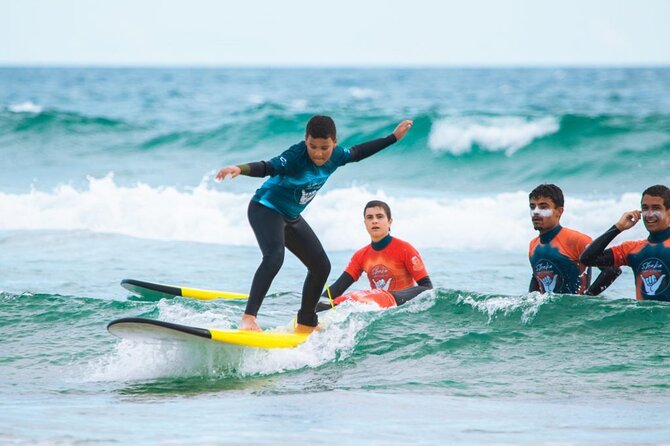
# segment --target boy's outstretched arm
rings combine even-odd
[[[221,181],[225,179],[228,175],[232,179],[239,175],[242,175],[254,177],[263,177],[275,174],[271,164],[265,161],[260,161],[258,162],[252,162],[244,164],[227,166],[221,169],[216,176],[216,180]]]
[[[396,127],[393,133],[383,138],[381,138],[356,145],[350,148],[352,161],[356,162],[369,157],[377,153],[387,147],[403,138],[411,128],[414,122],[410,120],[404,120]]]

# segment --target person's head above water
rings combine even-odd
[[[378,242],[387,236],[390,232],[392,221],[390,208],[387,203],[378,200],[374,200],[367,203],[364,208],[364,222],[367,230],[373,242]]]
[[[337,143],[336,128],[335,123],[331,117],[322,115],[314,115],[308,122],[306,128],[305,141],[307,148],[308,156],[316,166],[321,166],[329,160]]]
[[[655,185],[647,188],[642,194],[641,205],[641,215],[646,229],[650,232],[657,232],[662,231],[670,226],[670,189],[663,185]]]
[[[551,230],[559,224],[564,205],[564,197],[561,189],[557,186],[553,184],[541,184],[534,189],[529,195],[529,203],[531,218],[534,229],[539,231],[542,234]]]

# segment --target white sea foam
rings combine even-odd
[[[534,292],[518,296],[510,296],[492,297],[485,300],[477,300],[470,296],[459,296],[458,300],[471,306],[481,312],[487,314],[490,322],[496,315],[501,314],[506,316],[515,311],[521,310],[521,322],[526,323],[531,322],[543,304],[554,298],[553,294]]]
[[[130,381],[179,376],[264,375],[310,367],[318,367],[328,362],[347,357],[356,345],[356,336],[373,320],[381,316],[378,307],[362,305],[344,305],[322,317],[324,331],[315,333],[303,344],[293,349],[255,349],[224,345],[201,339],[170,341],[160,341],[149,338],[145,340],[120,340],[114,351],[89,363],[85,369],[84,381]],[[206,320],[208,316],[174,304],[166,304],[161,307],[161,320],[177,320],[183,324],[213,328],[213,323]],[[219,325],[215,328],[229,329],[221,326],[221,321],[230,318],[225,314],[211,315]],[[291,330],[290,324],[285,327],[279,327],[278,331]]]
[[[132,186],[117,185],[112,174],[102,178],[89,178],[88,188],[79,190],[69,185],[63,185],[47,192],[35,190],[26,193],[14,194],[0,192],[0,230],[86,230],[97,233],[113,233],[148,239],[189,241],[242,246],[256,246],[256,241],[247,221],[246,208],[252,193],[233,193],[224,191],[221,186],[204,182],[195,188],[179,190],[173,187],[151,187],[142,183]],[[459,250],[514,251],[527,249],[529,240],[537,235],[529,221],[527,192],[521,191],[481,197],[453,198],[401,197],[362,187],[350,187],[322,192],[303,214],[328,250],[354,250],[370,242],[362,221],[362,207],[368,200],[377,199],[388,201],[393,211],[392,235],[409,241],[419,248],[443,248]],[[640,193],[626,193],[617,198],[593,200],[568,198],[561,224],[594,236],[599,235],[617,221],[623,211],[639,208]],[[618,236],[617,241],[647,237],[642,224]]]
[[[348,89],[350,96],[356,99],[367,99],[374,98],[378,97],[380,93],[378,91],[371,89],[356,87],[352,87]]]
[[[476,118],[447,118],[434,123],[430,132],[428,144],[433,151],[440,152],[447,152],[457,155],[467,153],[476,145],[485,150],[492,151],[504,151],[509,155],[526,146],[534,140],[556,132],[559,128],[559,122],[554,117],[546,117],[534,120],[529,120],[519,117],[478,117]]]
[[[9,111],[16,113],[28,113],[37,114],[43,112],[43,107],[30,101],[26,101],[21,103],[13,104],[8,107]]]

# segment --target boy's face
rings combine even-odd
[[[643,195],[641,203],[642,216],[645,227],[650,232],[656,232],[665,230],[670,224],[670,210],[665,208],[663,198],[649,195]]]
[[[308,155],[312,161],[317,166],[321,166],[329,160],[336,145],[336,141],[332,138],[314,138],[307,134],[305,139]]]
[[[534,228],[542,233],[549,231],[558,225],[563,211],[563,207],[557,207],[551,198],[541,196],[539,197],[530,199],[529,204],[531,216],[531,220]]]
[[[371,207],[366,209],[365,210],[364,218],[366,229],[370,236],[373,242],[377,242],[381,240],[389,234],[392,220],[387,217],[385,210],[381,207]]]

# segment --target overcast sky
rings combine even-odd
[[[461,1],[415,0],[338,0],[327,2],[316,0],[238,0],[0,0],[0,65],[104,65],[307,66],[385,66],[670,65],[670,0],[559,0],[465,0]]]

